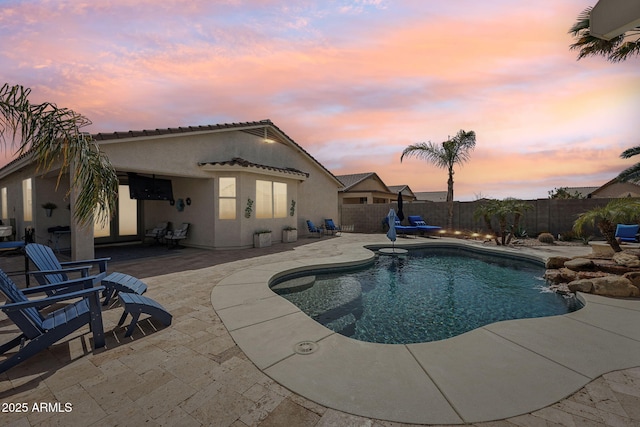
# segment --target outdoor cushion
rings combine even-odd
[[[640,226],[636,224],[631,225],[617,224],[616,230],[615,237],[619,239],[624,242],[634,242],[638,241],[637,236]]]

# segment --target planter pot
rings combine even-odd
[[[282,233],[282,242],[285,243],[289,243],[297,241],[297,230],[283,230]]]
[[[47,217],[51,217],[52,215],[53,209],[45,209],[45,212]]]
[[[271,246],[271,233],[262,233],[258,234],[254,234],[254,247],[259,248]]]

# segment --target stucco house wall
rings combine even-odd
[[[261,229],[271,229],[273,242],[280,242],[283,227],[297,227],[299,236],[304,237],[307,232],[305,220],[310,219],[320,222],[325,218],[338,218],[338,190],[342,184],[327,169],[269,120],[234,124],[93,135],[96,140],[118,173],[121,184],[128,184],[128,173],[171,180],[175,204],[162,200],[138,200],[138,237],[142,238],[145,229],[153,228],[156,224],[169,221],[175,229],[185,222],[190,224],[189,236],[181,245],[209,248],[240,248],[252,246],[254,232]],[[71,211],[65,208],[71,202],[65,197],[69,187],[69,177],[63,178],[61,188],[55,189],[57,174],[55,170],[43,178],[38,178],[30,161],[23,158],[0,169],[0,188],[7,186],[9,210],[19,221],[19,228],[36,225],[39,243],[48,240],[46,228],[58,225],[72,225]],[[256,200],[256,180],[286,183],[287,215],[280,218],[256,218],[255,205],[250,216],[244,216],[248,200]],[[236,178],[235,219],[219,219],[219,180],[222,176]],[[22,221],[22,179],[33,178],[33,221]],[[89,241],[93,248],[93,234],[85,231],[73,235],[73,245],[83,247]],[[52,218],[45,217],[44,209],[37,208],[48,200],[59,205]],[[177,209],[178,199],[189,200],[182,210]],[[295,201],[295,209],[291,212],[291,202]],[[118,197],[130,197],[127,193]]]

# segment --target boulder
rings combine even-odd
[[[544,266],[548,269],[558,269],[562,267],[563,267],[565,262],[570,260],[570,258],[566,257],[558,256],[555,256],[548,258]]]
[[[632,284],[630,280],[620,276],[612,276],[614,275],[592,279],[584,279],[589,280],[593,283],[593,288],[592,293],[598,295],[614,297],[633,297],[640,296],[640,290]]]
[[[581,271],[576,273],[575,273],[577,277],[576,276],[576,280],[583,279],[590,279],[600,277],[604,277],[610,275],[610,274],[605,272],[599,271]]]
[[[568,289],[572,292],[576,292],[591,293],[593,289],[593,283],[591,279],[581,279],[573,281],[568,284]]]
[[[626,252],[618,252],[613,255],[612,259],[616,264],[631,268],[635,268],[640,267],[640,261],[639,257],[630,253]]]
[[[563,280],[559,270],[555,269],[550,269],[546,270],[544,275],[544,279],[549,282],[555,284],[561,283]]]
[[[623,277],[630,281],[632,285],[633,285],[640,289],[640,271],[636,271],[632,272],[628,272],[626,273],[621,277]]]
[[[575,258],[570,260],[569,260],[564,263],[564,267],[574,271],[589,270],[593,269],[594,265],[593,261],[589,259],[583,258]]]

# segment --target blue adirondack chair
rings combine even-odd
[[[0,346],[0,355],[15,347],[20,346],[19,350],[0,363],[0,373],[4,372],[72,333],[85,325],[89,325],[93,334],[94,348],[99,348],[105,345],[101,308],[98,294],[105,289],[101,286],[93,286],[104,277],[104,273],[97,276],[85,277],[52,285],[48,285],[20,290],[4,271],[0,270],[0,290],[6,297],[7,303],[0,307],[7,316],[22,332],[19,336]],[[65,292],[41,299],[29,300],[26,295],[45,292],[55,288],[65,288]],[[65,300],[73,301],[54,311],[44,314],[37,310]]]
[[[103,295],[105,298],[103,305],[107,305],[112,298],[120,292],[129,292],[141,295],[147,290],[147,285],[140,280],[126,274],[114,272],[105,277],[107,267],[107,262],[111,258],[103,258],[70,262],[59,262],[53,251],[50,247],[38,244],[32,243],[26,246],[25,250],[28,257],[39,270],[30,272],[37,280],[40,285],[59,283],[69,280],[67,273],[79,272],[83,278],[89,276],[92,264],[97,264],[100,272],[104,276],[103,284],[105,288]],[[46,291],[48,295],[52,295],[62,290],[58,289]]]
[[[308,231],[312,234],[310,235],[315,235],[319,237],[321,237],[325,229],[316,227],[312,221],[308,220],[306,220]]]
[[[39,270],[30,272],[36,279],[40,285],[58,283],[69,280],[68,274],[76,272],[80,273],[81,277],[85,277],[89,276],[89,272],[93,265],[97,265],[100,273],[105,273],[107,269],[107,263],[111,258],[103,258],[87,260],[64,262],[59,261],[50,247],[35,243],[28,243],[25,248],[27,256]],[[56,291],[48,291],[49,296]]]

